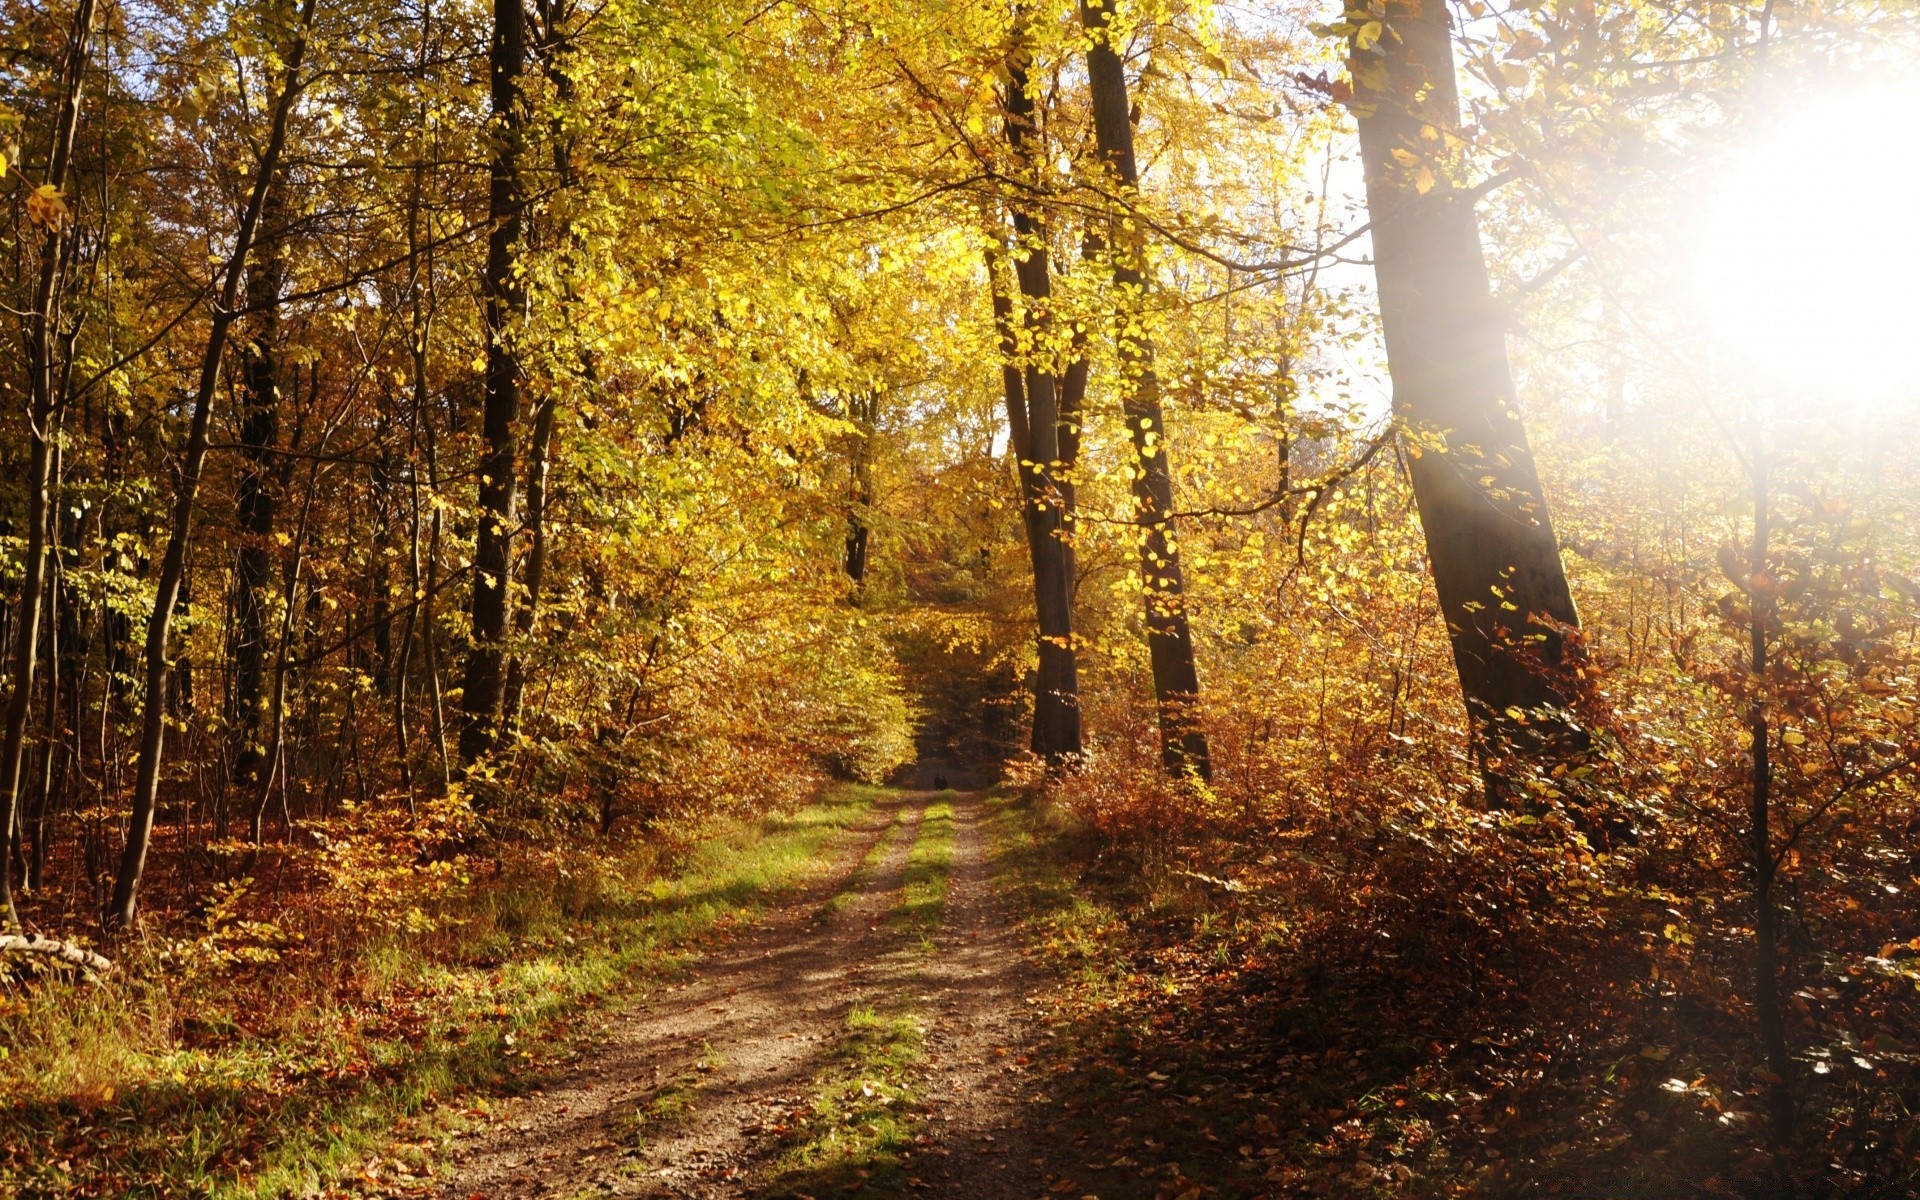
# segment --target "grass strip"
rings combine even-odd
[[[887,858],[893,845],[904,829],[901,818],[905,806],[897,806],[888,824],[850,874],[842,888],[823,905],[818,918],[825,919],[837,914],[858,900],[881,863]]]
[[[938,800],[926,805],[916,839],[909,854],[904,874],[901,896],[890,917],[895,926],[918,938],[922,951],[931,951],[932,935],[937,931],[943,918],[951,868],[955,831],[953,806],[951,800]]]
[[[865,1006],[855,1006],[826,1068],[816,1080],[811,1097],[794,1121],[787,1148],[779,1157],[762,1195],[770,1200],[829,1195],[863,1195],[873,1191],[896,1191],[908,1182],[905,1159],[913,1147],[916,1106],[921,1102],[915,1084],[924,1055],[925,1025],[912,1013],[882,1013]]]

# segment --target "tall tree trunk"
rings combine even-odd
[[[1454,189],[1449,175],[1460,120],[1447,5],[1438,0],[1387,0],[1381,36],[1367,50],[1355,46],[1353,75],[1381,311],[1394,395],[1436,588],[1491,799],[1500,799],[1506,758],[1581,740],[1555,676],[1569,650],[1567,634],[1578,622],[1543,492],[1517,406],[1500,310],[1492,299],[1474,207],[1475,194]]]
[[[1165,768],[1177,777],[1211,778],[1209,747],[1197,720],[1200,693],[1178,544],[1173,534],[1172,482],[1165,423],[1152,345],[1141,324],[1145,300],[1144,242],[1136,223],[1116,218],[1108,242],[1119,300],[1116,314],[1122,405],[1134,452],[1133,495],[1139,535],[1146,624]],[[1087,54],[1090,97],[1098,149],[1123,198],[1136,194],[1138,182],[1128,90],[1122,60],[1108,38],[1109,8],[1083,1],[1081,15],[1091,40]]]
[[[485,447],[480,463],[479,518],[475,544],[470,643],[463,682],[460,756],[469,765],[492,751],[499,741],[504,686],[505,646],[510,608],[511,545],[515,526],[517,435],[521,384],[518,360],[509,342],[509,327],[525,300],[513,264],[522,226],[519,162],[522,148],[520,81],[526,55],[526,15],[522,0],[495,0],[490,57],[491,104],[494,141],[490,171],[488,255],[482,285],[486,337],[483,428]]]
[[[525,528],[529,540],[521,599],[513,618],[516,647],[509,660],[502,698],[502,727],[508,738],[518,733],[523,712],[528,669],[527,656],[539,614],[549,549],[548,508],[553,437],[559,401],[558,389],[549,387],[536,409],[527,470]],[[566,68],[565,53],[573,6],[561,0],[535,0],[540,25],[537,53],[563,107],[573,102],[576,84]],[[573,159],[573,140],[560,117],[553,118],[553,169],[562,186],[571,189],[579,183]],[[578,268],[578,239],[570,226],[564,234],[563,255],[570,271]],[[593,378],[591,357],[583,354],[583,365],[588,382]],[[574,298],[570,279],[564,292],[569,309]]]
[[[317,0],[302,0],[285,65],[284,85],[274,108],[270,130],[222,277],[195,392],[171,518],[169,538],[157,581],[155,602],[149,618],[144,655],[145,686],[132,809],[125,847],[104,922],[110,930],[126,930],[133,922],[157,804],[164,739],[165,705],[172,620],[186,568],[193,509],[208,447],[211,409],[240,285],[271,182],[278,169],[292,109],[303,87],[299,77]]]
[[[1013,218],[1017,242],[1012,248],[1014,275],[1023,300],[1024,318],[1016,324],[1013,300],[1002,279],[999,263],[1004,251],[990,251],[987,264],[995,319],[1001,343],[1003,386],[1022,496],[1023,523],[1031,557],[1038,635],[1031,750],[1056,767],[1072,764],[1084,749],[1072,611],[1071,485],[1065,481],[1059,379],[1052,371],[1039,344],[1047,329],[1051,296],[1051,275],[1044,227],[1029,214],[1016,208]],[[1027,139],[1037,134],[1023,50],[1016,49],[1008,61],[1005,136],[1018,162],[1032,166]],[[1077,448],[1077,423],[1069,437]]]
[[[246,795],[259,790],[263,751],[268,592],[275,549],[273,538],[276,510],[274,455],[279,436],[280,392],[277,352],[279,308],[285,273],[285,188],[277,179],[269,184],[258,242],[245,270],[245,294],[255,324],[242,350],[240,445],[244,463],[237,490],[236,516],[240,537],[236,566],[233,645],[234,771],[236,783]]]
[[[1054,377],[1043,372],[1027,372],[1018,364],[1022,353],[1010,295],[1001,279],[1000,252],[989,252],[988,271],[993,283],[993,308],[1002,343],[1004,395],[1009,418],[1010,448],[1016,459],[1022,499],[1023,524],[1030,553],[1036,606],[1038,666],[1035,678],[1031,750],[1055,766],[1067,765],[1082,752],[1082,730],[1072,626],[1070,550],[1061,534],[1063,509],[1056,491],[1050,486],[1048,465],[1057,458],[1057,427],[1052,404]],[[1027,384],[1037,378],[1042,385],[1030,392]],[[1031,403],[1035,391],[1042,403]]]
[[[433,289],[433,258],[423,245],[421,223],[425,201],[426,165],[430,155],[428,112],[424,102],[418,116],[421,133],[415,147],[406,221],[409,271],[407,285],[409,322],[410,410],[408,431],[409,603],[398,657],[393,712],[397,754],[410,812],[414,811],[412,746],[407,723],[407,709],[413,641],[418,630],[427,644],[426,665],[432,677],[436,737],[441,733],[438,673],[432,650],[433,597],[423,579],[421,556],[421,484],[423,427],[429,420],[431,393],[428,371],[427,348],[433,325],[433,313],[427,302]],[[432,4],[423,2],[416,69],[424,72],[431,56]],[[447,781],[447,749],[443,737],[438,739],[442,784]]]
[[[32,703],[41,618],[48,572],[49,494],[56,407],[55,323],[58,290],[68,249],[67,223],[59,213],[47,219],[32,307],[26,319],[26,353],[29,377],[29,458],[27,483],[26,547],[21,598],[13,619],[13,687],[5,713],[4,741],[0,743],[0,842],[11,852],[19,805],[27,721]],[[46,183],[60,193],[65,189],[89,52],[94,10],[93,0],[78,0],[63,70],[61,102],[50,144]],[[0,919],[17,926],[10,854],[0,857]]]

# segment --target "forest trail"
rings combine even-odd
[[[512,1102],[501,1121],[462,1141],[442,1170],[441,1195],[454,1200],[603,1196],[712,1198],[803,1195],[833,1179],[834,1163],[796,1161],[794,1146],[823,1081],[847,1072],[849,1030],[861,1013],[909,1023],[920,1035],[912,1085],[911,1147],[902,1156],[905,1186],[918,1196],[1033,1196],[1043,1190],[1041,1150],[1023,1115],[1025,1000],[1030,979],[1013,924],[993,893],[977,792],[889,792],[848,841],[829,881],[767,912],[758,927],[706,960],[689,979],[664,989],[615,1019],[608,1034],[541,1090]],[[925,895],[925,856],[945,883],[944,904],[916,914],[911,897]]]

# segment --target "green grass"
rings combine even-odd
[[[994,793],[983,801],[984,827],[998,887],[1013,898],[1026,935],[1055,970],[1080,993],[1111,1001],[1129,970],[1124,955],[1126,919],[1117,905],[1078,886],[1070,869],[1077,863],[1073,843],[1077,833],[1068,814],[1012,794]]]
[[[436,931],[394,934],[232,974],[193,974],[159,948],[126,956],[122,982],[88,991],[54,986],[0,997],[0,1194],[28,1200],[57,1197],[272,1197],[317,1191],[378,1152],[420,1166],[458,1126],[485,1117],[485,1095],[530,1087],[573,1045],[597,1031],[595,1013],[678,973],[709,937],[752,918],[764,903],[817,877],[830,863],[829,849],[873,804],[877,789],[838,787],[807,808],[765,819],[714,822],[667,853],[652,843],[572,858],[527,854],[486,884],[450,896]]]
[[[931,950],[931,939],[942,921],[950,876],[955,832],[952,802],[947,799],[928,803],[924,811],[916,840],[908,856],[900,900],[890,916],[897,927],[918,938],[923,950]]]
[[[853,1009],[829,1065],[815,1082],[813,1095],[762,1194],[771,1198],[891,1191],[907,1182],[905,1161],[913,1146],[918,1069],[924,1058],[924,1024],[912,1013],[883,1014],[859,1005]]]

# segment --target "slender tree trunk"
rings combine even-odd
[[[509,662],[503,701],[504,730],[509,737],[518,731],[527,674],[527,653],[537,620],[548,554],[548,533],[546,515],[552,439],[557,401],[550,395],[543,399],[536,413],[528,469],[526,517],[525,522],[530,541],[523,582],[523,594],[515,615],[515,638],[517,646]]]
[[[172,619],[185,574],[194,503],[208,447],[211,408],[241,280],[271,181],[277,172],[291,111],[302,87],[299,74],[306,53],[316,0],[302,0],[286,63],[283,87],[274,109],[269,135],[222,276],[196,390],[171,518],[169,538],[157,580],[156,599],[149,618],[144,656],[145,687],[132,810],[125,847],[104,922],[111,931],[130,928],[136,912],[137,894],[150,844],[158,793],[164,739],[165,703]]]
[[[0,839],[11,852],[18,820],[27,719],[31,709],[41,619],[48,571],[50,469],[56,421],[56,369],[54,358],[57,295],[69,244],[66,221],[51,218],[40,248],[39,271],[26,331],[29,384],[29,441],[25,556],[21,598],[13,620],[13,687],[5,713],[4,741],[0,743]],[[61,102],[50,146],[47,183],[61,193],[65,189],[88,59],[94,12],[94,0],[78,0],[63,70]],[[10,855],[0,856],[0,917],[8,926],[17,925]]]
[[[1793,1063],[1787,1047],[1778,951],[1778,911],[1774,893],[1776,868],[1771,836],[1771,797],[1770,724],[1766,693],[1770,633],[1775,607],[1769,588],[1770,490],[1764,440],[1756,425],[1751,454],[1754,525],[1748,588],[1751,668],[1753,693],[1749,722],[1751,763],[1750,852],[1753,877],[1756,1009],[1761,1046],[1771,1078],[1766,1086],[1775,1143],[1784,1143],[1791,1137],[1794,1117],[1790,1078]]]
[[[251,828],[253,844],[260,845],[263,840],[265,814],[278,773],[283,811],[287,811],[287,782],[279,765],[284,762],[287,697],[293,642],[295,604],[302,582],[312,511],[317,492],[320,458],[317,454],[310,462],[308,479],[299,519],[294,532],[291,558],[283,570],[282,593],[284,598],[273,671],[271,696],[265,716],[270,733],[264,757],[266,768],[264,775],[256,780],[257,792]],[[324,454],[326,439],[323,435],[318,451]]]
[[[1133,494],[1139,533],[1146,624],[1165,768],[1177,777],[1211,778],[1209,747],[1198,721],[1200,693],[1178,544],[1173,532],[1172,480],[1167,435],[1153,348],[1142,326],[1145,294],[1144,241],[1134,223],[1116,218],[1109,238],[1118,297],[1117,325],[1122,404],[1134,451]],[[1087,57],[1090,99],[1098,148],[1124,199],[1139,189],[1130,106],[1122,58],[1108,40],[1109,8],[1082,2],[1082,22],[1091,36]]]
[[[428,543],[425,592],[421,609],[421,625],[425,665],[431,703],[432,731],[440,769],[439,774],[442,787],[450,785],[453,775],[453,759],[448,743],[446,702],[435,610],[440,582],[439,568],[444,527],[444,512],[440,504],[433,504]],[[429,428],[426,447],[430,486],[435,496],[439,495],[440,479],[437,467],[437,446]]]
[[[488,256],[482,283],[486,337],[483,427],[485,447],[480,464],[479,519],[474,552],[471,633],[462,694],[461,760],[468,765],[490,753],[499,742],[504,686],[505,647],[510,607],[512,540],[515,525],[517,436],[521,379],[508,328],[524,304],[523,290],[514,273],[514,254],[521,238],[522,212],[519,173],[521,129],[520,79],[526,57],[526,16],[522,0],[495,0],[490,59],[491,101],[494,144],[490,172]]]
[[[409,514],[409,603],[400,647],[393,707],[396,748],[410,813],[414,810],[412,746],[406,718],[413,642],[418,630],[427,642],[426,666],[433,676],[436,736],[440,730],[440,701],[437,670],[432,651],[432,597],[423,581],[421,557],[421,508],[422,430],[431,417],[427,351],[434,316],[427,302],[433,286],[433,259],[423,245],[421,223],[425,203],[426,165],[432,148],[424,132],[416,148],[407,210],[409,338],[411,401],[407,471]],[[423,73],[430,56],[432,6],[422,3],[418,66]],[[442,782],[446,783],[446,747],[443,737],[439,742]],[[424,103],[418,117],[422,131],[429,125]]]
[[[844,544],[843,567],[853,585],[856,597],[863,588],[867,573],[871,530],[871,512],[875,497],[872,473],[873,436],[878,409],[878,394],[870,391],[849,398],[847,415],[856,428],[849,446],[848,527]]]
[[[237,490],[236,513],[240,542],[236,565],[233,656],[234,760],[235,782],[248,794],[260,788],[260,769],[266,758],[263,745],[268,592],[275,547],[273,540],[276,510],[274,454],[279,436],[280,392],[277,354],[279,303],[285,276],[284,188],[277,179],[271,182],[261,219],[261,233],[244,277],[247,303],[254,311],[254,328],[242,351],[240,438],[243,466]]]
[[[1584,740],[1567,711],[1565,685],[1556,681],[1572,650],[1567,635],[1578,623],[1542,488],[1519,413],[1506,353],[1504,322],[1490,291],[1474,206],[1475,194],[1454,189],[1449,174],[1460,121],[1447,5],[1436,0],[1387,0],[1382,36],[1367,49],[1354,48],[1354,82],[1381,311],[1394,395],[1433,574],[1491,800],[1502,799],[1502,768],[1509,755],[1577,746]]]
[[[32,800],[23,822],[23,831],[31,832],[31,851],[24,864],[23,877],[27,891],[36,892],[43,886],[48,850],[48,818],[54,795],[55,762],[62,751],[60,708],[63,659],[61,633],[67,617],[62,604],[63,579],[60,556],[61,537],[58,499],[62,473],[62,452],[59,444],[54,445],[49,475],[51,500],[55,501],[49,514],[50,551],[48,555],[44,620],[46,672],[40,754],[37,760]]]

